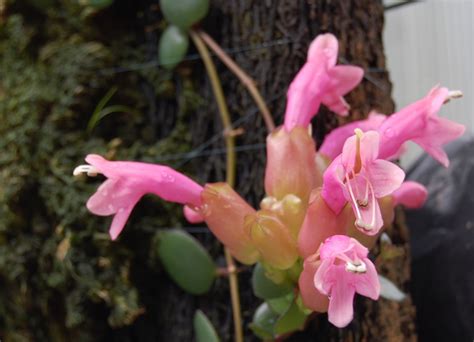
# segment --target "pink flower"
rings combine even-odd
[[[298,280],[298,284],[299,290],[303,304],[308,308],[314,311],[319,312],[327,312],[329,303],[328,296],[323,294],[316,289],[314,283],[314,278],[317,270],[321,263],[321,261],[319,258],[319,252],[304,259],[303,268]]]
[[[386,115],[372,111],[369,115],[367,119],[363,120],[354,121],[334,129],[326,136],[318,152],[331,159],[332,160],[341,154],[345,141],[354,134],[354,130],[358,128],[364,132],[371,130],[377,130],[383,122],[387,119]]]
[[[287,103],[284,126],[287,131],[289,131],[296,126],[307,127],[312,119],[317,113],[321,103],[325,105],[335,112],[344,116],[348,114],[349,106],[342,97],[360,83],[363,76],[363,70],[357,66],[342,65],[336,66],[338,51],[338,43],[335,36],[329,33],[320,35],[312,42],[308,52],[307,61],[290,85],[287,95]]]
[[[380,285],[375,267],[371,261],[367,258],[368,253],[368,249],[363,246],[356,240],[344,235],[336,235],[327,239],[321,247],[319,252],[321,262],[314,276],[314,285],[319,292],[329,297],[328,318],[331,323],[340,328],[347,326],[353,318],[353,301],[355,293],[377,300],[380,292]]]
[[[343,234],[347,234],[349,226],[353,224],[354,217],[351,209],[348,205],[340,213],[336,215],[325,202],[321,195],[321,187],[313,191],[303,224],[298,235],[298,250],[301,257],[306,258],[316,253],[319,247],[324,240],[333,235]]]
[[[383,221],[379,204],[377,199],[390,195],[394,191],[402,184],[405,174],[399,167],[388,161],[378,158],[379,152],[379,134],[373,130],[365,133],[356,128],[356,134],[347,140],[344,145],[342,154],[335,159],[324,173],[322,195],[329,207],[337,214],[341,211],[345,204],[349,201],[356,217],[355,226],[367,235],[376,235],[383,225]]]
[[[109,161],[98,155],[90,154],[84,160],[91,165],[79,165],[74,171],[74,176],[84,172],[93,177],[99,173],[108,178],[89,199],[86,206],[92,213],[102,216],[114,215],[109,232],[112,240],[115,240],[122,230],[132,210],[141,197],[149,192],[166,200],[197,207],[201,205],[201,200],[200,196],[203,189],[201,186],[182,174],[166,166],[135,162],[117,161]]]
[[[426,97],[406,107],[390,116],[383,122],[379,128],[381,143],[379,156],[384,159],[388,159],[393,157],[405,142],[410,140],[419,145],[436,160],[446,167],[450,164],[448,158],[442,147],[443,145],[461,136],[465,130],[464,126],[438,116],[437,114],[443,104],[453,98],[461,97],[461,93],[457,91],[450,92],[447,88],[441,87],[434,87]]]
[[[426,201],[428,195],[427,190],[422,184],[412,181],[403,182],[400,188],[393,192],[392,196],[394,200],[393,206],[401,204],[407,208],[415,209],[422,207]]]

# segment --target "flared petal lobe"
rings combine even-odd
[[[401,184],[399,189],[395,191],[392,195],[394,199],[394,205],[399,205],[399,204],[411,209],[421,208],[426,201],[428,194],[427,190],[422,184],[412,181],[407,181]]]

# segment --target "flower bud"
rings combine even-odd
[[[351,207],[347,205],[337,216],[331,209],[324,200],[321,195],[321,188],[312,191],[309,207],[298,237],[298,247],[300,255],[304,258],[316,253],[320,245],[327,238],[333,235],[346,234],[349,226],[353,226],[354,218]]]
[[[267,194],[281,200],[285,195],[292,194],[300,198],[303,203],[307,203],[312,189],[320,185],[322,181],[322,177],[316,166],[316,155],[315,144],[312,138],[308,133],[307,129],[302,127],[296,127],[288,132],[282,128],[276,130],[267,137],[267,161],[265,175],[265,189]]]
[[[261,210],[253,214],[246,216],[245,221],[245,229],[250,237],[252,242],[260,253],[262,261],[267,264],[278,269],[288,269],[294,264],[298,257],[298,253],[295,239],[293,239],[289,230],[273,211],[265,210]]]
[[[213,183],[205,186],[201,196],[203,204],[201,211],[205,221],[215,236],[229,249],[231,253],[236,259],[245,264],[254,264],[259,258],[259,254],[251,240],[249,235],[245,232],[244,227],[245,216],[254,215],[255,210],[251,207],[226,183]]]

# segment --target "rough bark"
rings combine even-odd
[[[239,53],[234,56],[239,65],[253,77],[265,98],[276,121],[280,124],[285,105],[285,95],[288,85],[304,61],[309,43],[318,33],[331,32],[338,37],[340,44],[340,63],[349,63],[361,66],[366,70],[366,76],[361,85],[347,97],[352,109],[348,119],[340,119],[323,108],[313,124],[315,139],[319,143],[330,130],[345,121],[363,118],[373,109],[389,114],[395,109],[391,97],[391,84],[386,69],[382,38],[384,18],[383,7],[379,1],[316,0],[254,1],[222,0],[213,2],[212,10],[204,25],[206,30],[227,50],[240,50],[249,47],[249,51]],[[320,315],[309,324],[305,332],[294,335],[290,340],[370,341],[375,340],[406,341],[415,339],[414,326],[414,309],[410,300],[396,303],[382,299],[377,302],[358,298],[354,322],[346,329],[340,331],[328,324],[326,315]],[[191,338],[190,332],[181,329],[179,338],[173,328],[190,321],[195,308],[191,303],[204,309],[216,325],[224,340],[230,340],[232,332],[230,304],[225,280],[221,280],[210,295],[193,301],[189,297],[183,298],[174,289],[168,288],[163,300],[175,314],[169,314],[165,309],[161,317],[163,340],[186,340]],[[263,196],[263,176],[265,161],[264,150],[238,153],[237,190],[255,205]],[[396,224],[389,232],[399,256],[391,259],[377,258],[378,265],[385,274],[406,291],[409,278],[409,258],[406,232],[403,226]],[[254,104],[245,89],[225,67],[217,62],[234,121],[256,111]],[[199,145],[221,129],[215,104],[211,102],[198,113],[191,126],[195,145]],[[237,127],[243,127],[246,133],[238,138],[238,145],[261,144],[265,142],[266,130],[260,117],[257,113]],[[224,156],[214,156],[210,158],[195,160],[192,164],[202,180],[224,179]],[[244,319],[247,324],[258,302],[251,292],[248,274],[241,274],[240,281]],[[202,80],[201,94],[208,99],[212,99],[212,94],[205,76]],[[246,329],[246,340],[254,339],[250,331]],[[221,148],[223,143],[221,139],[214,144],[214,148]]]

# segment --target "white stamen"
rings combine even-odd
[[[359,274],[368,272],[367,271],[367,268],[365,263],[363,261],[359,260],[355,262],[346,262],[345,269],[347,271],[353,273],[359,273]]]
[[[444,103],[448,103],[449,101],[453,99],[457,99],[463,97],[463,95],[462,91],[458,90],[453,90],[449,91],[444,102]]]
[[[85,173],[89,176],[94,177],[92,176],[97,176],[98,173],[100,173],[98,169],[95,167],[91,165],[79,165],[74,169],[73,174],[75,176],[79,176],[80,174]]]

